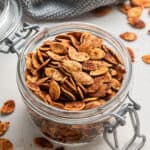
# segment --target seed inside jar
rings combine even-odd
[[[36,48],[36,50],[27,54],[26,59],[26,65],[25,76],[26,84],[31,91],[42,101],[48,105],[69,111],[77,111],[90,109],[100,107],[105,104],[120,90],[125,72],[125,68],[120,58],[114,52],[110,47],[106,46],[103,39],[91,33],[87,32],[69,32],[61,35],[57,35],[54,40],[47,40],[43,42],[41,46]],[[120,67],[124,71],[120,71]]]

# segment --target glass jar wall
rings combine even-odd
[[[24,101],[31,116],[33,120],[42,132],[51,139],[56,142],[64,144],[74,144],[85,143],[91,141],[98,136],[103,133],[104,122],[112,120],[106,115],[111,112],[116,112],[125,101],[129,90],[129,86],[131,81],[132,68],[128,54],[125,47],[116,39],[111,35],[102,29],[96,26],[88,24],[80,23],[67,23],[56,26],[52,28],[48,28],[44,30],[39,33],[27,43],[20,55],[18,63],[17,74],[17,81],[19,89]],[[84,110],[76,112],[68,111],[59,109],[52,106],[47,105],[41,101],[27,88],[24,77],[25,65],[25,57],[27,53],[39,46],[44,40],[51,39],[55,36],[59,34],[65,33],[71,31],[83,31],[90,32],[104,39],[106,44],[113,49],[114,52],[121,57],[126,69],[126,73],[124,77],[123,83],[121,88],[117,95],[107,102],[106,105],[92,109],[88,110]]]

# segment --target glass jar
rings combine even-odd
[[[104,130],[103,126],[106,121],[111,119],[111,117],[106,115],[109,113],[116,112],[124,102],[126,98],[129,91],[129,86],[131,82],[132,68],[128,54],[126,48],[116,39],[111,35],[97,26],[92,25],[88,24],[78,23],[68,23],[59,25],[54,28],[48,28],[38,34],[25,46],[20,54],[18,63],[17,74],[17,81],[19,89],[24,101],[33,120],[43,133],[51,139],[62,144],[70,144],[85,143],[90,141],[97,137],[98,135],[102,134]],[[25,65],[25,57],[29,51],[36,49],[45,39],[50,39],[59,34],[65,33],[70,31],[81,31],[90,32],[98,36],[103,38],[108,46],[112,48],[116,54],[120,56],[124,64],[126,69],[126,73],[123,82],[122,87],[115,97],[113,97],[106,105],[94,109],[86,110],[75,112],[63,110],[47,105],[44,103],[30,91],[26,85],[24,77],[24,73],[26,68]]]
[[[2,42],[2,41],[13,33],[17,31],[20,27],[22,23],[21,20],[22,14],[22,10],[19,3],[18,3],[14,0],[0,0],[0,42]]]
[[[38,32],[38,26],[27,23],[22,23],[22,10],[19,1],[13,0],[0,0],[0,52],[5,53],[17,53],[18,58],[17,75],[17,81],[18,87],[28,111],[32,118],[35,123],[43,133],[55,142],[68,145],[72,145],[79,144],[88,143],[96,138],[101,135],[103,135],[105,140],[110,147],[114,150],[118,149],[118,145],[112,146],[111,142],[107,139],[107,132],[116,132],[116,127],[119,125],[123,125],[125,121],[124,115],[129,112],[132,122],[134,130],[134,135],[132,139],[126,144],[125,150],[135,141],[136,137],[142,138],[142,142],[137,147],[143,147],[146,139],[144,135],[140,135],[139,129],[139,120],[136,111],[140,108],[131,98],[131,103],[125,103],[128,94],[131,81],[132,71],[132,67],[126,48],[122,45],[120,41],[99,27],[94,25],[76,22],[61,24],[57,26],[45,29],[36,34]],[[76,112],[63,110],[45,104],[28,89],[26,85],[24,77],[25,65],[25,58],[27,53],[33,50],[41,44],[45,40],[48,38],[50,39],[59,34],[64,33],[71,31],[83,31],[90,32],[94,34],[103,38],[108,46],[112,48],[116,54],[120,56],[125,66],[126,70],[122,86],[120,90],[115,97],[112,98],[106,105],[92,109],[88,110],[84,110]],[[115,141],[116,139],[115,135],[114,137]],[[136,122],[132,121],[135,120]],[[33,36],[35,34],[37,35]]]

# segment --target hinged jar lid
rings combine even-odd
[[[15,0],[0,0],[0,42],[1,42],[6,38],[17,30],[21,24],[22,10],[20,6],[19,7],[20,3]]]
[[[38,28],[40,28],[36,25],[32,25],[28,23],[23,23],[22,20],[22,8],[20,4],[19,0],[0,0],[0,52],[5,53],[13,52],[11,53],[17,52],[17,50],[21,48],[23,44],[23,42],[25,42],[31,37],[38,32]]]

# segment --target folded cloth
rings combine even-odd
[[[113,4],[117,4],[126,0],[21,0],[23,7],[26,13],[36,19],[45,20],[53,20],[60,19],[69,18],[80,15],[84,13],[92,10],[99,7]]]

